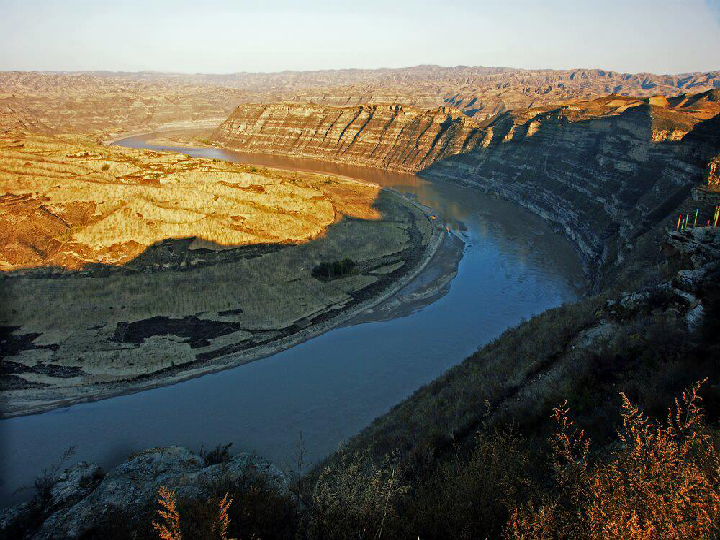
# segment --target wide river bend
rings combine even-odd
[[[296,454],[299,437],[302,432],[308,461],[321,460],[378,416],[512,326],[544,310],[578,298],[585,286],[580,260],[568,241],[527,210],[469,188],[440,182],[428,182],[416,176],[294,158],[238,153],[216,149],[159,147],[147,143],[150,135],[123,139],[116,144],[129,147],[183,152],[192,156],[215,158],[261,166],[339,174],[375,183],[411,196],[435,211],[466,244],[457,274],[446,294],[433,303],[389,320],[366,322],[341,327],[265,359],[170,386],[33,415],[0,421],[0,507],[28,497],[30,492],[14,493],[19,486],[31,484],[34,476],[57,461],[67,447],[76,447],[71,461],[84,460],[111,467],[134,451],[153,446],[182,445],[195,450],[232,441],[234,451],[253,450],[282,466],[289,463]]]

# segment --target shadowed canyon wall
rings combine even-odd
[[[582,254],[589,270],[605,270],[622,261],[635,238],[667,217],[689,195],[692,187],[702,181],[707,161],[720,151],[719,127],[720,91],[714,90],[700,94],[670,98],[629,98],[616,96],[570,103],[559,108],[545,107],[508,112],[482,124],[448,107],[426,110],[396,105],[367,105],[356,107],[325,107],[313,104],[282,103],[269,105],[243,104],[213,134],[216,142],[231,149],[314,158],[421,174],[425,177],[450,180],[478,187],[523,205],[559,227],[571,238]]]

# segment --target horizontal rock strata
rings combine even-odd
[[[404,171],[418,171],[438,160],[474,148],[481,140],[478,124],[456,110],[443,107],[433,110],[427,110],[397,105],[367,105],[356,107],[326,107],[310,104],[279,103],[268,105],[249,104],[239,106],[214,134],[214,140],[227,147],[245,151],[265,153],[280,153]]]
[[[699,94],[669,98],[630,98],[613,95],[595,100],[572,102],[560,107],[544,107],[504,113],[483,124],[446,107],[425,110],[397,105],[368,105],[356,107],[325,107],[313,104],[283,103],[269,105],[243,104],[215,131],[214,140],[224,147],[244,151],[305,157],[407,172],[418,172],[424,177],[450,180],[475,186],[525,206],[562,229],[577,246],[591,271],[622,260],[634,239],[669,214],[703,178],[707,161],[720,151],[720,90],[713,90]]]

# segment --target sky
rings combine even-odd
[[[487,0],[357,0],[251,1],[211,0],[0,0],[0,70],[54,70],[167,71],[197,73],[269,72],[287,70],[399,67],[427,64],[567,69],[579,67],[631,72],[675,73],[720,70],[720,0]]]

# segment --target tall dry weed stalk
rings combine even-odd
[[[152,523],[154,529],[158,533],[160,540],[181,540],[182,536],[180,524],[180,516],[177,505],[177,500],[175,492],[164,487],[160,487],[158,494],[158,503],[160,507],[158,511],[159,520]],[[227,492],[218,504],[218,514],[212,528],[220,540],[235,540],[228,538],[228,531],[230,524],[230,519],[228,511],[233,501],[233,500]]]
[[[159,520],[152,523],[153,527],[158,533],[160,540],[181,540],[180,518],[177,506],[176,495],[174,491],[161,486],[158,493],[158,503],[160,507],[158,511]]]
[[[720,516],[720,465],[711,435],[707,432],[698,394],[703,380],[684,393],[669,410],[667,421],[663,426],[649,419],[622,393],[622,428],[618,431],[619,447],[609,460],[592,466],[588,461],[589,442],[582,431],[576,430],[568,418],[569,411],[565,404],[553,411],[559,430],[552,440],[553,455],[557,487],[553,495],[535,505],[530,504],[513,512],[507,531],[508,536],[516,538],[574,538],[675,539],[716,537],[720,531],[718,524]]]
[[[216,527],[220,540],[228,540],[227,533],[230,523],[230,519],[228,514],[228,510],[233,501],[227,492],[219,504],[218,515]]]

